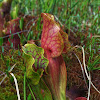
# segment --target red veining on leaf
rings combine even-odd
[[[49,61],[48,70],[48,74],[49,74],[46,78],[45,76],[46,81],[50,88],[52,92],[53,96],[55,100],[63,100],[61,99],[65,100],[66,96],[65,97],[66,81],[66,76],[67,76],[65,63],[62,56],[61,55],[62,52],[64,48],[64,45],[67,46],[65,42],[65,45],[63,41],[67,42],[67,38],[63,40],[62,36],[66,36],[65,35],[62,31],[62,34],[60,34],[60,29],[59,25],[55,22],[53,15],[48,14],[46,13],[42,13],[43,21],[43,29],[42,33],[41,44],[42,48],[44,48],[45,54],[47,58]]]
[[[52,88],[50,88],[53,94],[56,94],[57,98],[61,99],[60,98],[62,97],[60,97],[60,93],[63,91],[61,90],[66,91],[65,88],[66,90],[66,83],[67,79],[66,81],[67,78],[66,67],[63,59],[62,56],[57,57],[55,58],[51,58],[48,54],[47,57],[49,60],[48,72],[50,75],[51,76],[46,78],[46,79],[50,86],[48,86]]]
[[[23,47],[27,48],[26,49],[26,53],[32,55],[32,56],[35,60],[35,62],[32,67],[33,67],[36,72],[38,69],[42,69],[45,70],[47,66],[48,63],[46,58],[43,56],[44,52],[42,48],[35,45],[36,44],[28,44],[27,45]],[[28,46],[27,46],[28,45],[30,45]]]
[[[51,58],[52,57],[56,57],[60,55],[64,47],[63,40],[61,35],[59,31],[60,31],[60,29],[54,20],[54,17],[51,15],[50,14],[42,13],[43,21],[43,28],[41,40],[41,43],[42,49],[43,47],[46,52],[49,51],[50,51]]]

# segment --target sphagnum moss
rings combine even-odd
[[[20,92],[21,90],[20,95],[22,95],[23,98],[23,88],[22,90],[23,86],[23,79],[24,71],[25,67],[23,63],[23,59],[22,56],[18,56],[18,50],[14,50],[10,49],[9,52],[8,52],[5,54],[3,54],[4,58],[4,62],[1,58],[0,61],[0,67],[1,65],[0,69],[3,73],[4,72],[8,71],[7,64],[8,59],[9,61],[9,65],[12,66],[16,63],[16,65],[12,71],[16,78],[17,78],[19,88]],[[12,76],[10,76],[10,73],[9,75],[3,82],[0,87],[0,100],[5,100],[5,98],[10,98],[10,100],[15,100],[13,99],[17,100],[17,96],[16,91],[15,84],[13,80]],[[1,76],[0,78],[0,82],[2,80],[4,76]]]

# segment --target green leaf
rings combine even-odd
[[[32,98],[31,94],[29,94],[27,100],[32,100]]]
[[[21,56],[21,53],[19,49],[18,51],[18,55]]]
[[[10,44],[11,42],[10,38],[9,37],[8,40]]]
[[[46,84],[45,83],[41,78],[39,83],[40,84],[38,84],[34,86],[33,87],[33,93],[37,95],[35,96],[40,100],[52,100],[52,96],[50,91]]]
[[[42,76],[42,75],[44,71],[45,69],[46,71],[46,68],[49,62],[48,59],[47,60],[44,56],[44,50],[40,47],[39,47],[34,44],[25,44],[22,48],[22,49],[24,53],[24,62],[25,60],[27,75],[26,73],[27,78],[33,82],[33,84],[36,84],[34,85],[38,84],[39,81],[41,76]]]
[[[4,46],[2,46],[2,54],[4,51]]]
[[[24,74],[24,100],[26,100],[26,71]]]
[[[93,63],[92,66],[93,68],[96,64],[100,63],[99,60],[100,62],[100,58],[96,59]]]
[[[88,63],[89,69],[88,67],[89,71],[92,70],[100,70],[100,67],[94,67],[98,64],[100,64],[100,56],[98,56],[94,61],[93,63],[90,62],[90,58]]]
[[[32,89],[29,84],[28,82],[28,86],[31,93],[34,100],[36,100],[36,99],[33,93]]]
[[[11,67],[9,64],[8,69],[9,72],[11,68]]]
[[[20,26],[19,26],[22,31],[23,27],[24,20],[21,16],[20,22]]]
[[[6,66],[8,67],[10,63],[10,61],[8,59],[6,62]]]
[[[2,53],[1,54],[1,59],[4,60],[4,57]]]
[[[13,43],[11,43],[11,48],[13,48]]]
[[[96,67],[98,68],[93,68],[93,70],[100,70],[100,67]]]
[[[0,46],[2,46],[3,42],[3,38],[1,36],[0,38]]]
[[[16,6],[11,10],[10,16],[11,14],[12,19],[16,19],[18,16],[19,9],[18,5],[14,5]]]

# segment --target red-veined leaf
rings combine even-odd
[[[34,44],[25,44],[22,48],[24,53],[24,57],[27,68],[26,71],[27,69],[27,77],[30,79],[32,79],[33,83],[36,84],[39,82],[40,78],[42,75],[44,70],[46,70],[46,68],[49,62],[48,59],[47,60],[44,56],[44,50],[40,47],[39,47]],[[33,58],[34,60],[35,61],[32,60]],[[30,60],[31,58],[31,62]]]
[[[50,14],[44,13],[42,13],[43,21],[43,27],[41,41],[41,43],[42,49],[43,47],[45,51],[49,53],[51,57],[56,57],[60,55],[61,55],[62,51],[63,51],[64,45],[62,37],[59,31],[60,31],[60,28],[56,23],[54,19],[54,16]]]
[[[67,42],[67,38],[68,39],[66,35],[62,31],[62,35],[60,32],[60,28],[58,24],[58,23],[55,22],[54,17],[53,15],[45,13],[42,13],[43,21],[43,28],[42,32],[41,45],[43,49],[44,47],[45,55],[49,61],[48,69],[48,73],[50,74],[46,75],[45,76],[45,81],[48,85],[52,93],[54,100],[66,100],[66,76],[67,76],[65,63],[61,55],[62,51],[63,53],[64,45],[67,46],[65,42]],[[62,36],[66,36],[64,41]],[[66,46],[65,48],[67,48]]]

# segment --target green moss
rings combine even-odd
[[[4,58],[4,62],[1,58],[0,61],[0,67],[1,65],[0,69],[3,73],[4,72],[8,70],[8,66],[12,67],[15,63],[16,65],[12,71],[12,72],[15,76],[17,80],[19,88],[20,92],[21,90],[20,95],[23,95],[23,79],[24,71],[25,67],[23,63],[23,59],[22,56],[18,56],[18,50],[14,50],[10,49],[8,52],[3,54]],[[8,75],[10,76],[6,78],[0,87],[0,100],[17,100],[16,89],[15,84],[11,75]],[[0,78],[0,82],[2,80],[4,76],[1,76]],[[23,100],[23,96],[21,99]]]

